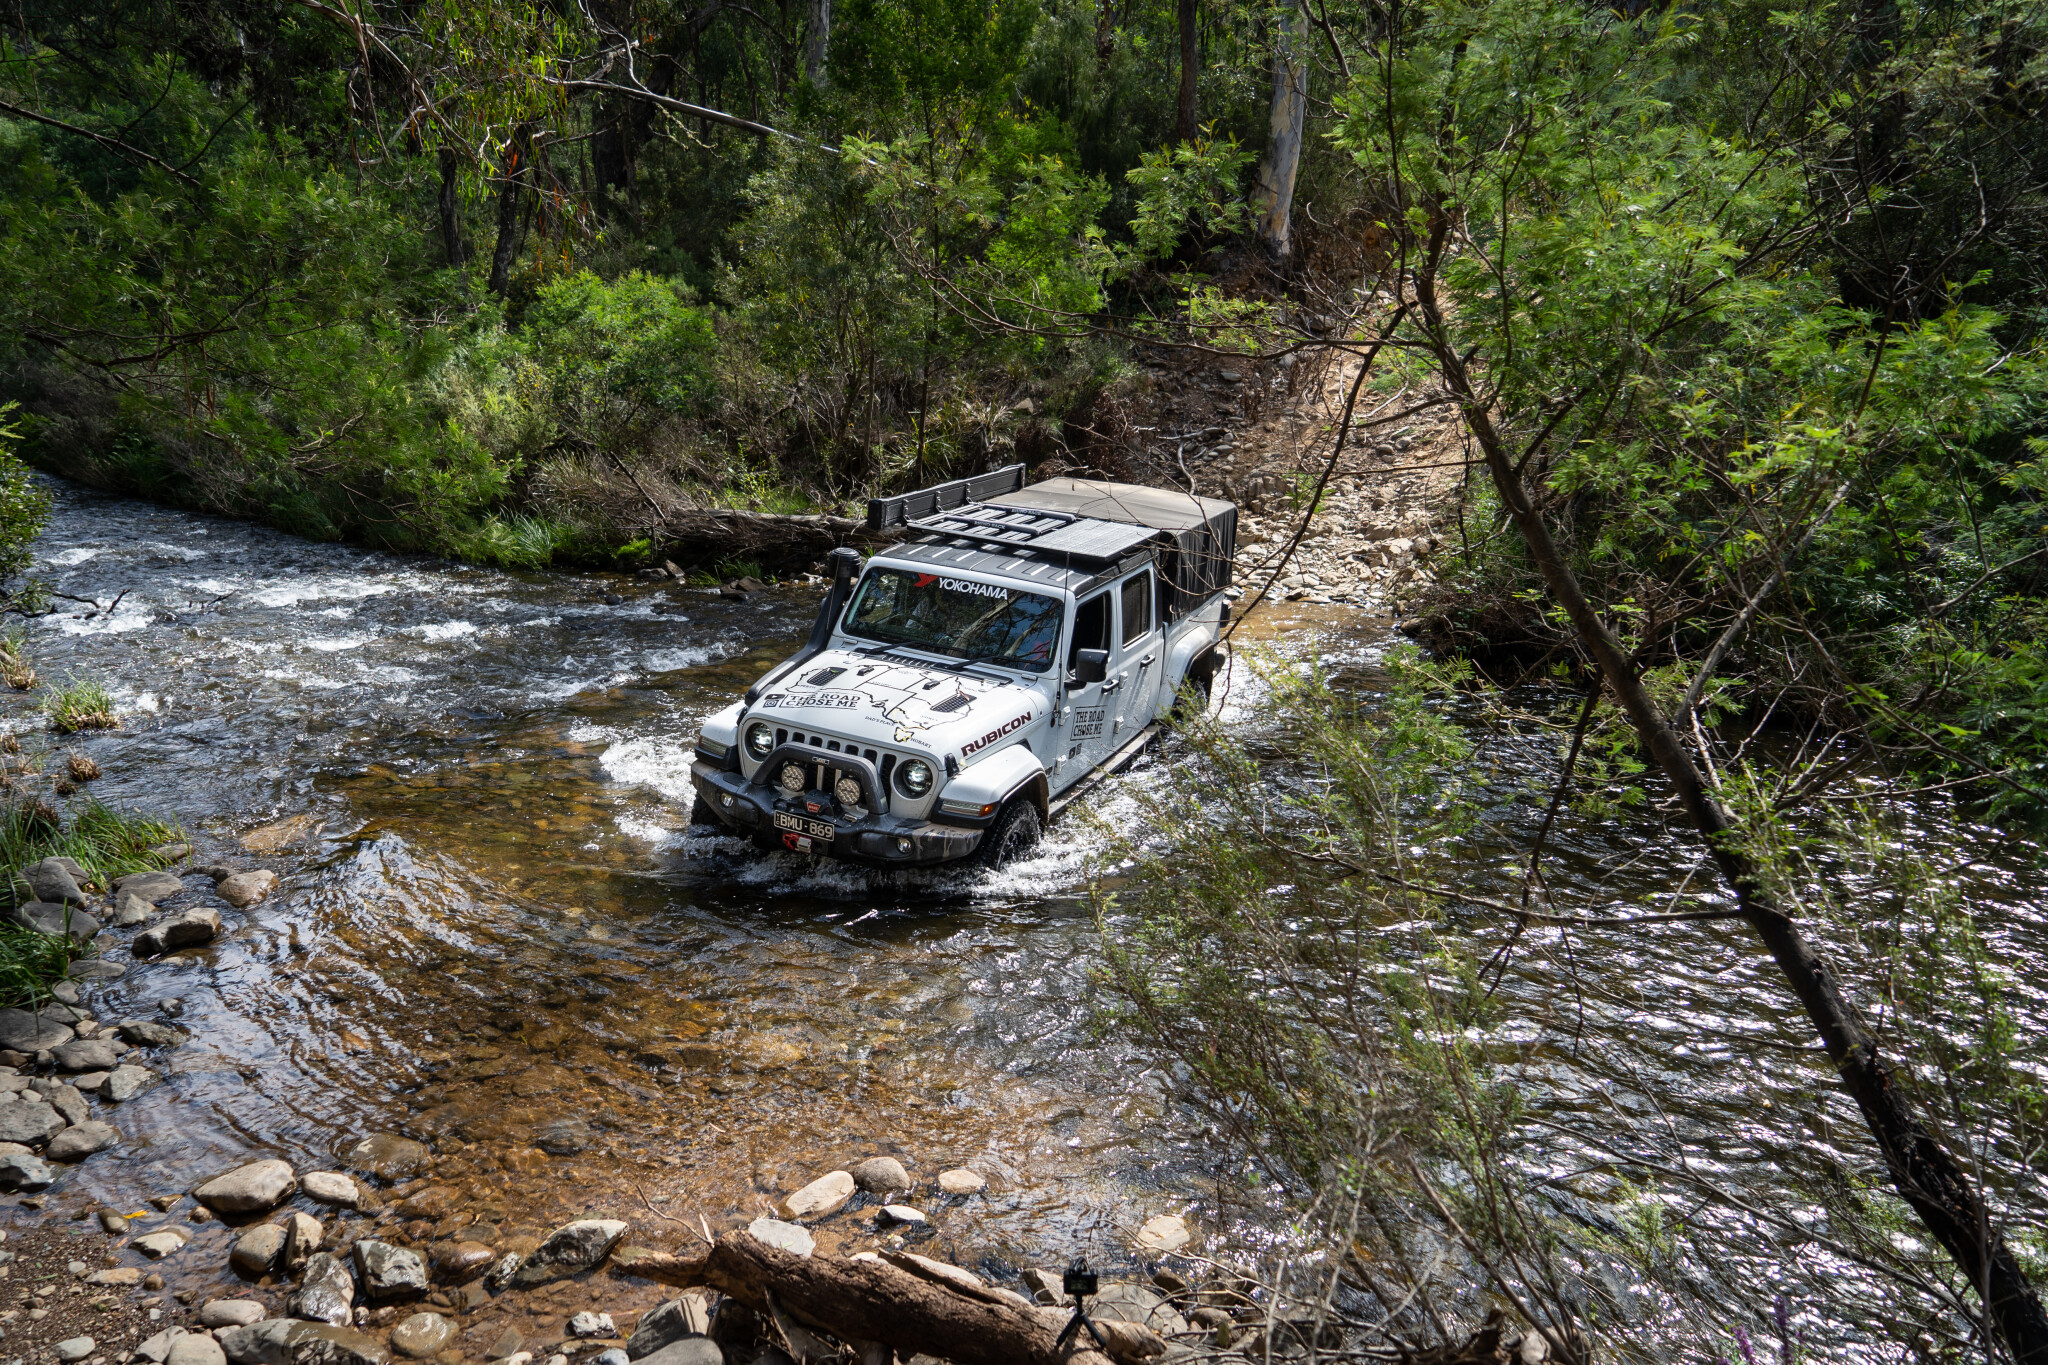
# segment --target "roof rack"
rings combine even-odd
[[[905,525],[940,512],[1021,490],[1025,479],[1025,465],[1016,463],[985,474],[966,477],[914,492],[887,498],[869,499],[867,524],[869,531],[880,531],[896,525]]]

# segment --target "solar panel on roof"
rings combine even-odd
[[[1111,559],[1152,539],[1157,533],[1151,528],[1113,522],[1078,520],[1032,541],[1033,548],[1094,558]]]

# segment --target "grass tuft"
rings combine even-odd
[[[155,845],[182,840],[182,831],[169,822],[116,809],[90,798],[71,810],[69,822],[46,800],[22,800],[0,805],[0,865],[16,871],[52,856],[69,857],[81,865],[91,882],[104,888],[120,875],[157,868],[163,863],[147,851]],[[49,985],[64,975],[73,959],[90,954],[68,939],[0,922],[0,1004],[29,1005],[47,998]],[[10,904],[27,899],[27,887],[7,879]]]
[[[60,733],[69,734],[84,730],[118,728],[120,723],[112,697],[103,684],[94,679],[74,677],[63,686],[46,692],[43,699],[43,708],[52,728]]]
[[[74,753],[68,757],[67,766],[71,779],[79,783],[89,782],[98,778],[103,774],[99,764],[88,755]]]
[[[36,685],[37,676],[27,657],[27,633],[18,626],[0,634],[0,681],[17,691],[29,691]]]

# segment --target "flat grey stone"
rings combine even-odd
[[[55,1062],[61,1069],[71,1072],[108,1072],[118,1064],[119,1053],[114,1050],[111,1039],[95,1037],[87,1039],[77,1039],[50,1049]]]
[[[80,879],[74,871],[77,865],[69,860],[47,858],[23,870],[23,875],[38,901],[60,904],[85,905],[85,897],[79,885]]]
[[[116,896],[133,895],[152,904],[185,890],[181,877],[165,871],[146,871],[121,877],[114,880],[110,888]]]
[[[150,1337],[137,1346],[134,1353],[136,1359],[148,1361],[153,1365],[162,1365],[167,1358],[170,1349],[177,1339],[187,1334],[187,1329],[180,1326],[172,1326]]]
[[[59,1341],[54,1348],[58,1360],[65,1362],[75,1362],[83,1360],[92,1355],[96,1348],[96,1341],[87,1335]]]
[[[79,907],[37,901],[18,905],[5,913],[4,918],[17,926],[57,936],[68,934],[80,945],[89,942],[101,931],[99,921]]]
[[[55,1182],[56,1175],[43,1160],[25,1151],[0,1152],[0,1188],[30,1192],[41,1191]]]
[[[104,1100],[117,1103],[125,1101],[160,1082],[161,1078],[155,1072],[143,1067],[125,1064],[116,1066],[99,1088],[99,1093]]]
[[[21,1100],[0,1106],[0,1142],[20,1144],[27,1146],[41,1146],[65,1126],[65,1121],[56,1110],[38,1099],[32,1102],[25,1096]]]
[[[135,1237],[129,1244],[150,1259],[161,1259],[182,1249],[188,1239],[181,1233],[172,1228]]]
[[[814,1249],[815,1241],[809,1232],[797,1225],[764,1216],[755,1219],[747,1228],[748,1234],[772,1247],[800,1257],[808,1257]]]
[[[361,1198],[360,1189],[353,1178],[338,1172],[312,1172],[304,1175],[301,1179],[303,1193],[316,1202],[350,1208],[357,1207]]]
[[[142,897],[124,892],[117,895],[111,924],[116,928],[130,928],[146,923],[155,913],[155,903]]]
[[[616,1220],[578,1220],[553,1231],[534,1252],[527,1256],[510,1280],[513,1288],[528,1288],[571,1276],[601,1263],[627,1231],[629,1224]]]
[[[194,1197],[213,1212],[230,1216],[263,1212],[274,1207],[296,1191],[297,1180],[289,1163],[275,1158],[250,1163],[207,1181],[194,1190]]]
[[[74,980],[116,980],[126,975],[126,965],[97,958],[82,958],[71,963],[66,975]]]
[[[153,957],[184,948],[203,945],[211,942],[219,936],[222,927],[219,912],[208,907],[197,907],[182,912],[138,933],[131,949],[137,957]]]
[[[267,1319],[268,1310],[261,1302],[245,1299],[212,1299],[200,1306],[199,1319],[201,1325],[210,1328],[245,1326]]]
[[[38,1087],[46,1083],[50,1086],[44,1093],[47,1101],[52,1108],[67,1124],[75,1125],[87,1122],[90,1116],[90,1109],[86,1098],[73,1087],[59,1082],[51,1083],[39,1082]]]
[[[75,1162],[113,1146],[119,1141],[120,1135],[111,1125],[96,1121],[87,1121],[64,1129],[53,1137],[46,1151],[47,1158],[54,1161]]]
[[[362,1240],[354,1244],[355,1263],[365,1297],[375,1303],[422,1296],[428,1291],[429,1281],[425,1263],[416,1251],[375,1240]]]

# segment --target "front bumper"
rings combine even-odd
[[[874,866],[908,866],[944,863],[970,857],[980,845],[985,831],[871,813],[856,821],[837,814],[831,802],[818,802],[816,792],[808,795],[826,809],[812,813],[803,800],[784,799],[766,785],[749,783],[742,774],[698,758],[691,767],[692,784],[716,819],[735,831],[766,837],[794,850],[825,854],[847,861]],[[774,817],[778,811],[833,826],[834,836],[826,841],[775,829]]]

